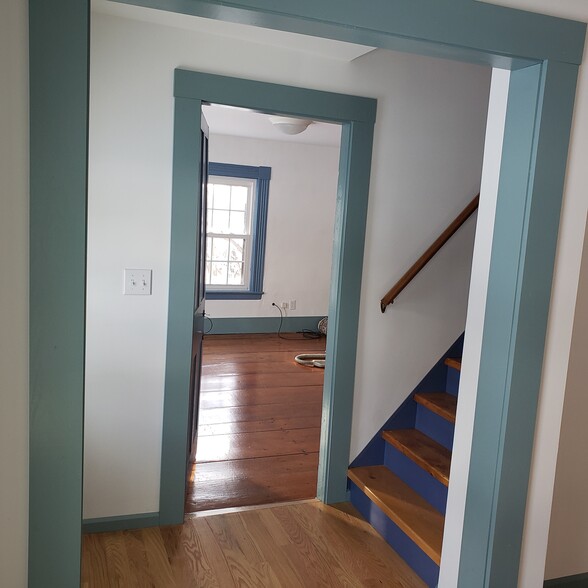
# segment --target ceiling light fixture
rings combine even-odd
[[[305,119],[283,117],[277,116],[270,116],[269,119],[273,126],[284,134],[291,135],[296,135],[301,133],[306,130],[313,121]]]

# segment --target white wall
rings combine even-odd
[[[0,279],[0,466],[2,472],[0,488],[0,585],[12,588],[24,588],[27,582],[28,434],[28,132],[28,67],[27,0],[4,0],[0,5],[0,131],[0,267],[2,271]]]
[[[378,104],[363,280],[351,457],[355,456],[464,328],[474,222],[470,221],[382,317],[378,300],[479,190],[484,131],[490,72],[487,68],[382,51],[378,51],[348,63],[232,39],[94,14],[92,32],[90,150],[90,199],[85,474],[85,517],[94,517],[157,511],[158,503],[169,240],[172,145],[172,74],[177,65],[216,73],[375,97]],[[123,267],[154,268],[153,297],[122,297],[121,279]]]
[[[233,137],[210,133],[210,161],[272,167],[270,186],[264,280],[264,295],[261,300],[208,300],[205,311],[212,317],[249,317],[278,316],[278,312],[271,304],[296,299],[296,311],[286,310],[287,316],[322,316],[327,314],[328,309],[334,218],[338,176],[339,147]]]
[[[467,316],[462,369],[460,377],[459,400],[451,464],[450,484],[447,505],[439,586],[449,588],[457,585],[471,452],[482,342],[496,207],[510,76],[510,71],[494,69],[492,76],[486,132],[480,206],[478,215]]]

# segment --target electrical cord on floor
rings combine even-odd
[[[210,316],[205,313],[204,314],[204,318],[208,319],[210,322],[210,327],[207,331],[206,329],[203,334],[207,334],[211,332],[213,328],[214,324],[212,318],[211,320]]]
[[[283,321],[283,312],[281,308],[273,301],[272,306],[276,307],[280,313],[280,319],[279,326],[277,332],[277,336],[282,339],[287,340],[299,340],[299,337],[287,337],[281,334],[281,332]],[[318,339],[322,337],[322,333],[308,329],[303,329],[295,333],[301,334],[302,338],[313,339]]]

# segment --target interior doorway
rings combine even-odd
[[[341,125],[320,121],[280,117],[262,112],[208,103],[201,108],[209,130],[209,174],[207,183],[206,272],[206,313],[199,400],[197,441],[187,469],[186,512],[274,503],[316,497],[324,375],[324,369],[302,365],[294,360],[297,354],[326,352],[326,335],[318,330],[318,322],[328,314],[334,222],[339,169]]]
[[[199,238],[193,219],[198,217],[198,204],[194,190],[202,181],[200,170],[192,164],[201,158],[200,130],[202,104],[216,103],[290,116],[339,123],[342,127],[328,315],[331,335],[327,340],[325,378],[322,406],[322,423],[318,473],[317,496],[325,502],[340,502],[346,498],[346,477],[350,439],[358,314],[361,284],[361,274],[376,101],[371,99],[176,69],[174,86],[175,102],[171,248],[165,391],[163,424],[159,519],[161,524],[173,524],[183,521],[186,473],[185,447],[188,424],[186,414],[189,401],[189,383],[192,328],[187,319],[193,315],[194,280]]]

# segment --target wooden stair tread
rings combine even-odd
[[[406,535],[438,565],[440,565],[444,520],[444,516],[385,466],[379,465],[353,468],[348,469],[348,476]]]
[[[418,393],[414,395],[414,400],[418,403],[424,406],[433,412],[452,423],[455,423],[457,406],[457,397],[444,392],[433,392],[429,393]]]
[[[385,441],[389,443],[444,485],[448,487],[451,458],[451,452],[447,449],[417,429],[402,429],[398,430],[390,430],[381,432]]]
[[[461,371],[461,358],[446,358],[444,362],[447,366],[455,369],[459,371]]]

